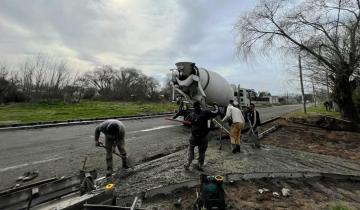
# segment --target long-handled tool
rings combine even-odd
[[[130,168],[134,168],[134,161],[128,157],[127,156],[126,161]],[[121,158],[123,158],[123,157],[122,155],[118,153],[114,150],[111,148],[112,149],[112,153]],[[103,147],[101,148],[109,149],[101,142],[99,142],[99,147]]]
[[[255,147],[260,148],[261,146],[260,147],[259,137],[254,131],[253,127],[251,123],[251,121],[249,121],[250,128],[249,137],[252,142],[253,143]]]
[[[230,132],[219,122],[215,119],[212,120],[217,124],[217,125],[221,127],[223,131],[225,131],[226,134],[230,135]]]
[[[99,147],[105,148],[106,149],[110,149],[108,148],[101,142],[99,142]],[[112,153],[120,157],[122,157],[122,155],[121,155],[114,150],[112,150]]]
[[[227,133],[230,137],[230,132],[219,122],[215,119],[213,120],[220,128],[220,145],[219,150],[222,150],[222,132],[224,129],[225,133]]]

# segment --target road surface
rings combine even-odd
[[[12,186],[14,185],[17,177],[28,171],[37,171],[40,173],[38,180],[55,176],[67,176],[78,172],[83,166],[83,161],[87,156],[86,169],[97,169],[102,173],[105,168],[105,150],[94,146],[94,130],[97,124],[89,124],[87,125],[82,125],[26,130],[0,131],[0,189]],[[163,117],[149,119],[124,121],[126,128],[126,147],[130,157],[135,163],[163,154],[167,154],[186,146],[189,135],[189,129],[185,127],[180,123],[167,120]],[[258,109],[262,121],[300,109],[302,105],[288,105],[284,106],[276,106]],[[120,159],[114,156],[114,168],[120,167]]]

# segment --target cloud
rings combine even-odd
[[[140,69],[147,74],[163,80],[177,61],[192,61],[205,68],[216,71],[234,83],[244,83],[253,89],[263,88],[272,91],[279,92],[280,86],[268,79],[270,71],[272,76],[279,74],[279,65],[268,66],[262,62],[250,65],[242,63],[235,55],[234,34],[233,26],[239,15],[255,7],[255,2],[251,0],[226,0],[222,1],[212,0],[171,0],[167,1],[147,0],[36,0],[29,1],[17,0],[1,0],[0,5],[0,57],[14,63],[19,62],[26,56],[35,55],[41,52],[66,59],[75,71],[86,71],[100,65],[112,65],[116,67],[134,67]],[[266,71],[262,70],[265,65]]]

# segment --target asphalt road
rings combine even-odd
[[[90,124],[88,125],[83,125],[26,130],[0,131],[0,189],[12,186],[16,183],[16,178],[28,171],[38,171],[39,175],[38,180],[55,176],[67,176],[78,172],[83,166],[83,161],[87,156],[86,169],[97,169],[102,173],[105,168],[105,150],[94,146],[94,130],[97,124]],[[189,137],[189,129],[185,127],[180,123],[167,120],[163,117],[149,119],[124,121],[126,128],[126,147],[130,157],[134,163],[162,154],[166,154],[185,146]],[[276,106],[258,109],[262,121],[300,109],[302,105],[289,105],[285,106]],[[120,159],[114,156],[114,168],[120,165]]]

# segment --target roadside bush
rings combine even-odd
[[[83,98],[86,99],[92,99],[94,98],[96,93],[96,89],[94,88],[88,88],[86,89],[85,89]]]
[[[28,101],[28,99],[25,95],[25,94],[19,91],[14,88],[12,88],[7,91],[7,92],[4,96],[4,101],[5,103],[16,102],[24,102]]]

